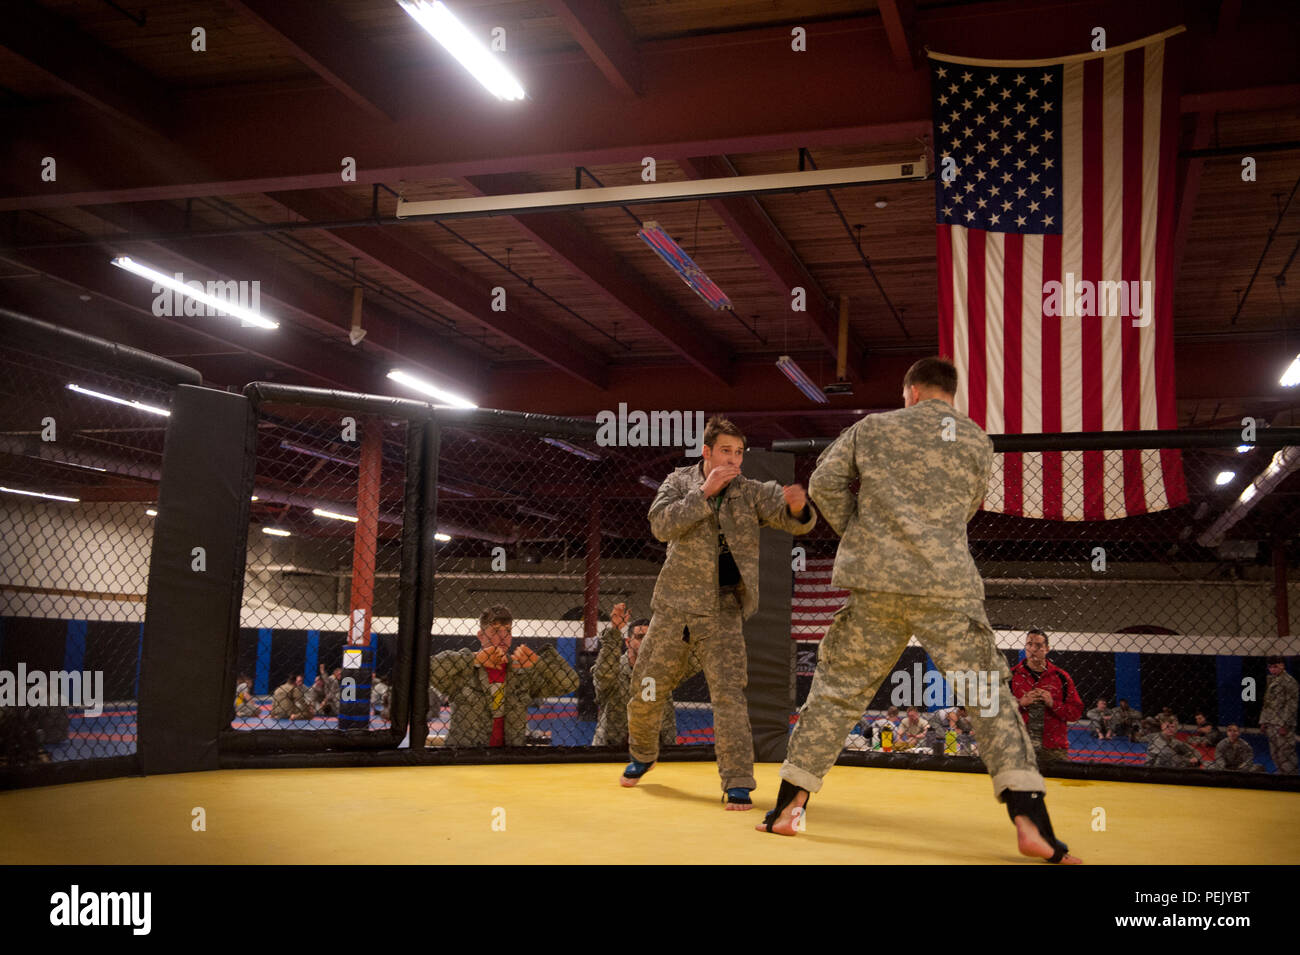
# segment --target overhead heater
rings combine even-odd
[[[697,294],[714,310],[733,309],[729,298],[674,240],[655,221],[646,221],[636,234]]]

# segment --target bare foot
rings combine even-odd
[[[734,803],[728,802],[724,804],[725,809],[729,811],[746,811],[754,808],[752,803]]]
[[[772,825],[771,832],[777,834],[789,836],[794,836],[799,832],[804,830],[804,809],[808,796],[807,792],[799,792],[794,798],[784,809]],[[754,828],[758,831],[768,832],[766,822],[761,822]]]
[[[1018,841],[1018,850],[1022,855],[1048,860],[1054,855],[1055,849],[1041,834],[1032,821],[1027,816],[1021,815],[1015,817]],[[1067,853],[1058,864],[1082,864],[1082,859]]]

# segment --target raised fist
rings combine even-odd
[[[519,644],[512,653],[512,658],[516,667],[523,668],[531,667],[538,659],[537,653],[525,645]]]
[[[498,646],[489,646],[481,649],[475,655],[475,661],[481,666],[492,669],[498,669],[504,667],[507,661],[505,651]]]
[[[797,515],[801,513],[807,504],[807,496],[804,489],[801,485],[796,484],[783,487],[783,494],[787,507],[792,514]]]
[[[621,602],[614,605],[611,611],[610,622],[613,627],[619,630],[623,630],[626,626],[630,617],[626,603]]]
[[[711,470],[706,478],[701,490],[705,497],[711,497],[717,494],[733,480],[740,475],[740,467],[733,465],[717,465]]]

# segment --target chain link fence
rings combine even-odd
[[[913,639],[847,739],[844,755],[876,754],[969,757],[979,754],[965,706],[1012,705],[1027,719],[1045,769],[1062,762],[1148,767],[1295,773],[1295,705],[1286,710],[1284,678],[1267,673],[1266,657],[1297,653],[1288,618],[1300,592],[1286,572],[1297,561],[1295,490],[1285,483],[1260,496],[1250,511],[1236,502],[1254,477],[1283,471],[1294,449],[1237,446],[1239,435],[1222,431],[1215,446],[1178,450],[1189,500],[1171,509],[1108,520],[1054,521],[980,511],[967,527],[972,550],[985,584],[986,612],[1012,674],[1011,700],[972,699],[967,687],[941,673]],[[792,631],[798,643],[798,703],[806,698],[816,663],[818,643],[847,593],[830,586],[836,539],[824,526],[808,541],[809,567],[797,573]],[[1045,441],[1037,452],[1016,451],[1027,495],[1043,492],[1045,460],[1083,454],[1079,451],[1052,451]],[[1039,715],[1016,700],[1035,686],[1047,687],[1057,704]],[[1160,450],[1139,449],[1145,474],[1159,469]],[[1048,667],[1025,654],[1029,643],[1046,640]],[[816,455],[800,456],[799,475],[806,482]],[[1063,484],[1067,512],[1082,487]],[[1047,723],[1040,732],[1029,717],[1041,715]]]
[[[405,532],[411,431],[421,426],[400,418],[291,401],[259,400],[255,389],[255,475],[252,489],[239,631],[231,684],[230,729],[245,733],[258,730],[272,747],[289,732],[342,731],[355,739],[360,733],[377,745],[399,740],[406,726],[393,727],[393,682],[407,680],[409,664],[401,659],[399,627],[403,566],[413,560],[414,539]]]
[[[129,370],[135,356],[86,347],[81,337],[5,312],[0,349],[0,769],[16,770],[41,764],[101,761],[135,755],[143,621],[163,448],[174,383]]]

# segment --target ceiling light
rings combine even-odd
[[[446,407],[476,409],[477,405],[467,399],[441,389],[429,383],[398,369],[394,369],[386,376],[391,380],[432,397],[445,404],[434,407]]]
[[[358,523],[360,519],[357,517],[318,508],[314,508],[311,513],[315,516]]]
[[[1300,384],[1300,356],[1297,356],[1290,365],[1280,380],[1280,384],[1285,387],[1293,387]]]
[[[257,495],[253,495],[250,497],[250,501],[255,502],[256,502],[260,499]]]
[[[561,439],[544,437],[540,438],[543,442],[566,451],[569,453],[589,461],[596,462],[603,460],[602,456],[593,452],[570,443]]]
[[[434,535],[436,541],[446,542],[450,541],[452,536],[439,532]]]
[[[561,517],[548,512],[528,507],[520,504],[516,509],[517,514],[535,517],[543,520],[555,522],[561,520]]]
[[[1247,453],[1253,449],[1253,445],[1241,445],[1236,448],[1237,453]]]
[[[147,516],[154,517],[158,516],[158,511],[152,508],[148,508],[145,512]]]
[[[691,258],[656,222],[646,221],[636,234],[667,264],[681,277],[684,282],[715,310],[732,308],[732,303],[727,296]]]
[[[783,374],[811,400],[821,403],[828,403],[827,397],[789,356],[781,356],[776,364]]]
[[[69,383],[66,387],[76,393],[105,400],[150,413],[163,416],[170,416],[170,411],[163,408],[145,404],[136,400],[126,399],[88,389],[74,383]]]
[[[1217,486],[1223,486],[1231,482],[1236,476],[1236,472],[1230,471],[1220,471],[1216,477],[1215,482]]]
[[[874,204],[877,209],[885,209],[888,205],[888,200],[882,197],[877,199]]]
[[[76,503],[80,501],[78,498],[57,495],[46,493],[16,489],[0,486],[0,492],[2,492],[53,500]]]
[[[241,319],[246,324],[266,329],[274,329],[279,327],[279,323],[271,320],[254,311],[229,300],[205,292],[125,256],[120,256],[111,260],[111,264],[150,280],[181,295],[191,298],[206,305],[220,314]]]
[[[271,536],[286,537],[291,536],[291,532],[286,530],[272,527],[263,527],[262,532]]]
[[[526,93],[516,78],[503,66],[494,54],[457,19],[445,5],[437,0],[397,0],[400,6],[486,88],[497,97],[504,100],[522,100]]]

